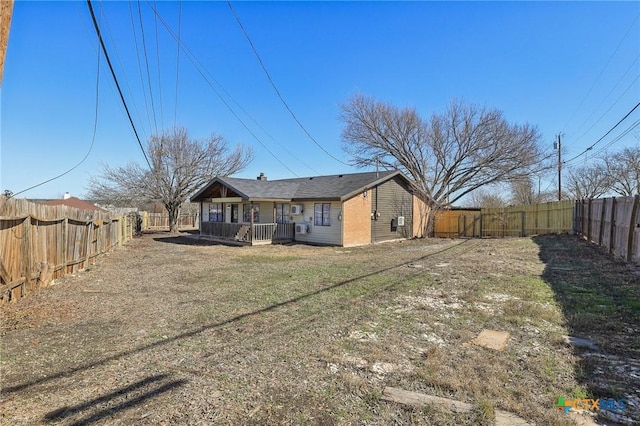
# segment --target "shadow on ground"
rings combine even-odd
[[[153,240],[158,242],[174,244],[180,245],[199,246],[226,245],[222,242],[199,238],[199,230],[189,230],[185,231],[181,231],[177,234],[172,234],[168,231],[160,232],[152,232]]]
[[[185,379],[175,380],[166,380],[170,377],[165,374],[159,374],[146,378],[93,399],[71,406],[62,407],[46,414],[43,420],[50,422],[71,421],[70,425],[88,425],[133,407],[143,404],[149,400],[183,385],[187,383]],[[81,416],[86,412],[84,416],[74,421],[74,417]]]
[[[622,399],[626,402],[624,410],[600,412],[601,416],[611,420],[636,423],[640,422],[640,343],[638,337],[640,330],[640,275],[637,267],[614,259],[599,248],[575,236],[567,235],[546,235],[532,238],[540,248],[539,257],[545,265],[543,278],[552,288],[556,302],[563,312],[567,328],[571,336],[587,339],[598,347],[574,346],[574,352],[578,360],[574,373],[583,388],[575,391],[576,395],[566,395],[567,400],[578,397],[617,401]],[[584,390],[586,395],[579,395]]]

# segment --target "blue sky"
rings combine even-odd
[[[600,138],[640,100],[640,2],[232,2],[234,8],[284,98],[306,128],[325,149],[346,162],[341,142],[340,105],[356,92],[370,95],[398,106],[414,106],[424,116],[443,111],[453,98],[503,110],[508,121],[538,125],[545,146],[551,150],[556,134],[562,130],[565,159],[577,154]],[[256,159],[238,176],[253,178],[263,171],[270,179],[357,171],[323,153],[301,130],[277,98],[226,2],[155,2],[161,16],[176,34],[181,7],[181,40],[208,72],[212,85],[268,150],[287,166],[274,159],[229,110],[182,51],[177,68],[177,43],[160,21],[155,21],[151,2],[102,1],[93,3],[103,35],[126,99],[143,142],[157,130],[177,124],[187,127],[193,137],[202,138],[215,132],[224,136],[230,144],[241,143],[253,146]],[[1,92],[0,190],[20,191],[65,171],[85,157],[91,143],[96,102],[95,91],[99,47],[86,2],[15,2]],[[98,173],[101,164],[118,165],[144,161],[104,60],[100,59],[98,122],[95,144],[85,162],[66,176],[19,195],[30,198],[56,198],[66,191],[81,196],[86,190],[88,178]],[[592,150],[601,149],[640,118],[640,108]],[[638,144],[638,129],[609,146],[613,149]],[[151,86],[149,91],[138,6],[141,10]],[[550,179],[545,186],[556,187]]]

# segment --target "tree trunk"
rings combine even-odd
[[[180,208],[181,207],[169,204],[164,206],[167,208],[169,218],[169,231],[172,235],[178,233],[178,222],[180,214]]]

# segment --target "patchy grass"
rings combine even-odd
[[[534,239],[457,240],[417,240],[346,249],[301,246],[226,247],[163,234],[145,235],[100,261],[98,265],[2,310],[2,373],[1,422],[16,424],[89,422],[152,424],[216,423],[227,424],[492,424],[496,409],[508,410],[536,424],[569,425],[572,421],[552,408],[558,396],[631,398],[640,386],[632,368],[638,365],[639,287],[637,274],[573,237],[538,237]],[[457,414],[435,407],[407,407],[380,400],[385,385],[461,400],[477,407],[471,413]],[[511,337],[503,353],[467,344],[484,328],[509,332]],[[571,348],[561,336],[572,333],[592,339],[603,350],[595,355]]]

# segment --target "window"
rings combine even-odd
[[[243,204],[243,222],[247,223],[251,222],[251,204]],[[254,214],[253,220],[254,224],[259,222],[259,207],[258,203],[253,205]]]
[[[289,204],[285,204],[277,203],[276,206],[276,223],[280,224],[284,224],[289,223],[290,215],[290,206]]]
[[[318,203],[314,205],[314,225],[319,226],[330,226],[330,219],[331,203]]]
[[[223,214],[223,204],[221,203],[214,203],[209,205],[209,221],[212,222],[222,222],[224,221]]]

